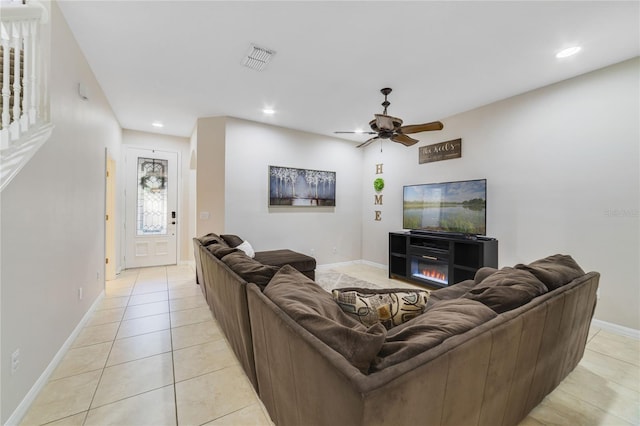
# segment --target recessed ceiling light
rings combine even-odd
[[[158,121],[154,121],[152,124],[153,127],[160,128],[164,127],[164,124],[162,122]]]
[[[354,133],[359,134],[361,134],[365,132],[360,128],[358,128],[354,130]]]
[[[562,50],[560,51],[556,54],[556,58],[560,58],[558,59],[564,58],[575,55],[576,54],[581,50],[581,46],[574,46]]]
[[[275,110],[270,108],[266,108],[261,111],[265,114],[266,114],[270,115],[275,114]]]

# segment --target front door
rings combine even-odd
[[[125,262],[126,268],[144,267],[176,264],[177,240],[176,236],[177,222],[177,152],[128,148],[126,152],[126,243]]]

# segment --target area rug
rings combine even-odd
[[[376,284],[356,278],[352,276],[329,269],[330,270],[316,270],[315,280],[322,288],[328,292],[330,292],[334,289],[348,287],[359,287],[379,289],[384,288]]]

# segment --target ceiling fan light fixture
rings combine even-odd
[[[402,120],[398,118],[386,115],[379,114],[375,114],[376,119],[375,120],[376,125],[379,130],[388,131],[393,131],[398,127],[402,125]]]
[[[242,61],[242,65],[254,70],[259,71],[263,71],[276,53],[274,50],[263,47],[258,46],[252,43],[246,55]]]

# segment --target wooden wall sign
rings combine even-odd
[[[374,195],[374,206],[383,206],[383,194],[381,193],[384,188],[384,181],[381,177],[374,179],[374,188],[376,192]],[[382,221],[382,216],[381,218],[382,210],[374,210],[375,214],[375,221]],[[383,164],[376,164],[376,175],[380,175],[383,174]]]
[[[452,140],[426,146],[419,147],[419,164],[445,160],[461,157],[462,138],[458,139]]]

